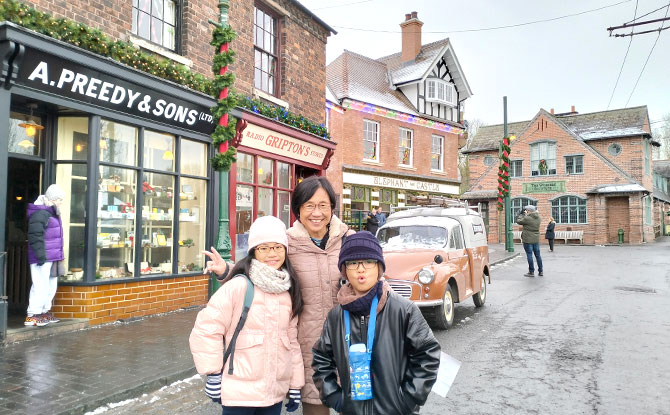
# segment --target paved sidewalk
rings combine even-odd
[[[0,415],[37,414],[83,414],[108,403],[135,397],[196,374],[188,344],[188,337],[199,309],[190,309],[147,318],[129,323],[117,323],[10,344],[0,348]],[[503,245],[493,243],[490,247],[490,263],[494,265],[519,254],[506,252]]]

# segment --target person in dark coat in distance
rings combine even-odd
[[[553,217],[550,217],[550,220],[547,226],[545,234],[545,237],[548,241],[550,249],[550,253],[554,251],[555,227],[555,221]]]
[[[532,205],[527,205],[522,212],[517,218],[516,223],[523,226],[521,238],[527,258],[529,269],[528,273],[524,274],[525,277],[534,277],[534,271],[533,254],[537,262],[539,276],[543,276],[543,265],[541,257],[539,244],[540,238],[540,226],[541,220],[536,207]]]
[[[376,235],[378,229],[380,225],[379,226],[379,221],[376,214],[376,210],[372,209],[368,214],[366,226],[366,230],[374,235]]]
[[[60,321],[51,313],[52,302],[57,290],[58,276],[64,274],[64,244],[63,231],[59,208],[65,196],[64,192],[57,184],[52,184],[47,189],[44,195],[40,195],[33,203],[28,204],[27,212],[28,222],[28,261],[30,266],[32,285],[30,291],[26,318],[24,324],[28,326],[42,326]]]
[[[342,414],[368,414],[401,415],[418,414],[437,378],[441,348],[416,304],[395,293],[383,277],[385,266],[382,250],[377,240],[371,233],[363,231],[347,237],[341,248],[338,264],[342,274],[348,281],[338,292],[338,304],[328,313],[320,338],[313,347],[313,378],[324,404]],[[363,373],[355,370],[350,375],[350,363],[362,355],[366,357]],[[371,386],[369,381],[351,381],[352,375],[357,379],[371,379]],[[345,322],[347,314],[350,322],[348,331]],[[345,336],[345,331],[349,332],[351,336]]]

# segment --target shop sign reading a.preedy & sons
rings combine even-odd
[[[32,88],[136,116],[209,135],[214,130],[214,124],[208,107],[197,103],[187,101],[180,97],[172,96],[136,83],[130,82],[62,58],[26,46],[24,59],[19,70],[17,82]]]
[[[241,145],[279,155],[299,160],[317,165],[321,165],[326,155],[327,148],[311,143],[250,123],[244,131]]]

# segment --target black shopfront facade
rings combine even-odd
[[[212,151],[210,135],[214,126],[209,110],[216,102],[212,98],[67,44],[3,21],[0,25],[0,56],[2,60],[0,100],[0,252],[6,253],[1,260],[3,298],[0,305],[0,332],[4,333],[9,315],[24,313],[27,303],[30,278],[26,255],[26,206],[55,182],[67,193],[61,209],[64,230],[66,275],[59,283],[59,292],[94,292],[98,286],[110,300],[125,304],[124,315],[132,315],[134,309],[148,315],[146,306],[142,312],[142,296],[129,293],[137,287],[163,281],[156,289],[173,283],[182,285],[198,279],[197,293],[181,290],[178,294],[200,303],[207,296],[206,277],[201,273],[204,260],[201,251],[212,244],[216,224],[213,176],[209,161]],[[102,312],[95,299],[98,295],[73,295],[80,303],[66,301],[60,310],[65,317],[86,316],[97,323],[115,320],[120,316]],[[162,302],[157,311],[190,305],[176,300]]]

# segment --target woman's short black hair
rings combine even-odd
[[[324,176],[311,176],[306,178],[295,187],[291,203],[291,211],[298,220],[299,218],[300,207],[310,199],[312,198],[315,193],[319,188],[323,188],[326,192],[330,200],[331,210],[335,209],[336,194],[330,182]]]

